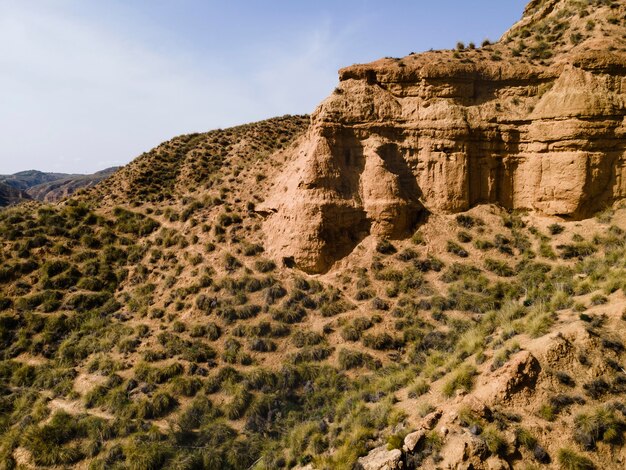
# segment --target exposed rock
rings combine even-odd
[[[546,464],[550,463],[551,459],[548,453],[547,452],[541,445],[538,444],[534,446],[533,452],[533,456],[537,461],[541,463]]]
[[[484,402],[473,395],[468,395],[463,398],[461,403],[466,407],[476,416],[486,420],[490,421],[492,416],[492,411]]]
[[[426,434],[425,430],[422,429],[417,431],[410,433],[406,436],[404,440],[403,451],[411,453],[414,449],[420,445],[422,441]]]
[[[482,439],[463,433],[451,437],[447,442],[441,453],[444,458],[441,464],[441,468],[448,469],[465,469],[474,468],[486,459],[489,453],[487,446]]]
[[[469,432],[473,435],[479,436],[482,432],[482,428],[480,425],[476,424],[472,424],[469,428]]]
[[[367,456],[362,457],[358,459],[357,469],[365,470],[398,470],[403,468],[402,453],[399,449],[387,450],[387,446],[381,446],[370,451]]]
[[[486,460],[486,468],[489,470],[510,470],[510,466],[507,462],[496,456],[492,456]]]
[[[429,430],[433,429],[434,427],[440,419],[442,415],[442,410],[437,409],[424,417],[419,425],[422,427]]]
[[[442,468],[456,468],[463,462],[467,460],[468,456],[469,440],[465,439],[455,439],[448,443],[444,450],[444,459],[442,463]]]
[[[473,393],[476,398],[487,403],[497,403],[508,400],[514,395],[526,388],[530,388],[534,385],[541,370],[540,364],[534,356],[528,351],[522,351],[514,356],[503,366],[492,373],[483,377],[481,382]]]
[[[292,470],[315,470],[312,464],[310,462],[308,465],[302,466],[293,467]]]
[[[461,212],[478,203],[497,203],[507,208],[526,208],[548,214],[582,218],[626,195],[625,155],[626,145],[626,58],[620,50],[623,41],[618,27],[611,36],[592,33],[580,44],[555,45],[553,60],[537,61],[513,54],[507,40],[488,47],[491,52],[480,50],[463,52],[439,51],[342,68],[339,87],[312,115],[312,126],[294,154],[289,168],[282,174],[265,206],[273,212],[266,224],[270,252],[276,256],[293,259],[296,266],[310,273],[324,272],[348,253],[366,236],[398,238],[411,233],[422,212]],[[529,6],[523,19],[504,37],[512,42],[520,30],[550,19],[555,15],[568,15],[567,2],[553,0]],[[614,53],[606,53],[613,44]]]
[[[442,410],[437,409],[424,417],[418,425],[418,430],[407,435],[404,440],[403,450],[406,452],[412,452],[419,447],[426,434],[427,431],[432,430],[439,421],[442,415]]]

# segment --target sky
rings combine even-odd
[[[368,62],[386,56],[398,57],[431,49],[454,48],[458,41],[480,43],[486,38],[497,40],[522,14],[526,1],[516,0],[264,0],[0,0],[0,175],[31,169],[70,173],[89,173],[126,163],[151,148],[177,135],[232,126],[280,115],[309,113],[336,87],[338,69],[351,64]]]

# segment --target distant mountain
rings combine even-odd
[[[53,202],[69,196],[79,189],[91,187],[115,173],[121,167],[113,167],[88,175],[65,175],[64,177],[32,186],[26,192],[34,199],[47,202]]]
[[[0,181],[20,190],[25,191],[34,186],[40,184],[54,181],[60,179],[69,177],[74,175],[59,173],[49,173],[36,170],[28,170],[9,175],[0,175]]]
[[[89,175],[79,174],[49,173],[36,170],[31,170],[20,172],[10,175],[0,175],[0,182],[3,188],[1,194],[7,196],[0,198],[0,207],[6,206],[24,199],[33,199],[48,202],[54,202],[70,195],[81,188],[91,187],[115,173],[120,167],[112,167]]]

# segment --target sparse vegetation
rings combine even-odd
[[[309,125],[309,117],[285,117],[239,127],[177,137],[142,155],[107,183],[54,205],[31,203],[0,210],[0,467],[180,468],[271,469],[302,467],[350,469],[372,448],[400,449],[415,423],[427,423],[414,450],[401,455],[406,468],[436,468],[442,462],[451,439],[470,437],[474,457],[484,460],[494,456],[530,467],[554,462],[566,469],[590,469],[611,462],[624,445],[626,376],[623,301],[626,247],[623,208],[607,207],[594,220],[549,222],[531,212],[490,206],[455,215],[419,213],[406,237],[373,238],[368,212],[361,233],[348,233],[340,226],[332,246],[342,257],[326,274],[308,276],[298,255],[272,247],[261,228],[272,215],[262,204],[285,155],[273,153],[289,146]],[[437,70],[445,70],[454,55],[473,75],[480,60],[486,71],[523,67],[533,76],[563,48],[578,45],[623,21],[616,13],[604,22],[597,8],[613,6],[608,2],[571,2],[555,8],[553,21],[521,26],[512,38],[477,49],[473,43],[432,56],[441,58]],[[495,102],[491,93],[445,98],[451,102],[475,100],[476,116],[495,107],[521,120],[551,87],[548,77],[530,91],[519,88]],[[493,133],[493,146],[474,149],[486,153],[514,147],[515,124],[502,136],[489,124],[471,133]],[[497,180],[494,187],[471,186],[477,197],[502,191],[500,168],[487,168]],[[412,57],[385,61],[396,67],[399,80],[416,70]],[[351,144],[335,156],[340,165],[354,165],[359,149]],[[404,157],[381,150],[385,165],[395,169]],[[330,98],[345,101],[351,92],[347,79]],[[586,19],[572,30],[567,24],[584,11]],[[567,446],[550,456],[555,438]],[[431,85],[457,89],[433,76]],[[408,139],[396,151],[415,152]],[[452,158],[447,144],[433,149]],[[349,123],[343,123],[340,132],[352,133]],[[496,395],[495,405],[479,397]],[[363,125],[359,133],[380,132]],[[350,255],[343,245],[358,246]],[[384,141],[396,139],[385,131]]]
[[[565,470],[592,470],[596,468],[592,461],[588,458],[584,456],[577,453],[570,449],[564,448],[559,451],[558,456],[558,460],[561,467]]]

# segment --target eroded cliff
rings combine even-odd
[[[422,212],[461,212],[478,203],[496,203],[511,209],[524,208],[571,218],[584,218],[626,194],[625,170],[626,62],[623,20],[626,10],[626,2],[589,2],[554,0],[530,2],[522,19],[496,44],[484,44],[481,48],[458,46],[456,51],[435,51],[341,69],[339,85],[313,114],[311,126],[265,204],[274,214],[265,222],[270,249],[275,255],[293,261],[301,269],[313,273],[326,271],[336,261],[349,253],[366,235],[395,238],[410,234]]]

